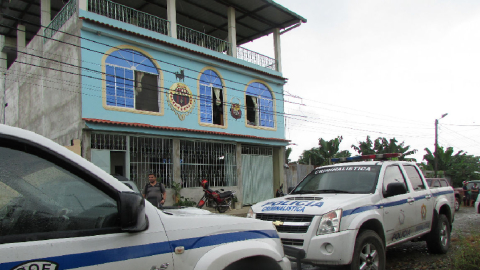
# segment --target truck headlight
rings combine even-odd
[[[339,232],[340,227],[340,223],[342,215],[342,209],[336,209],[338,210],[331,211],[323,215],[320,222],[317,232],[317,235],[320,235],[332,233]]]
[[[256,218],[256,215],[252,208],[250,206],[249,212],[248,210],[247,215],[246,217],[249,218]]]

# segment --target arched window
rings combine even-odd
[[[274,122],[273,99],[272,94],[266,85],[258,82],[254,82],[249,84],[246,91],[246,113],[247,125],[255,126],[270,127],[274,128]]]
[[[106,104],[110,106],[132,108],[146,111],[159,112],[159,101],[160,99],[158,91],[158,70],[152,61],[147,57],[141,53],[130,49],[123,49],[112,52],[105,60],[106,70]]]
[[[208,123],[218,125],[224,125],[223,100],[223,88],[221,80],[217,73],[213,70],[207,69],[202,74],[200,77],[200,121],[203,123]]]

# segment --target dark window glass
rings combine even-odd
[[[223,88],[220,77],[212,70],[207,70],[202,73],[200,80],[200,118],[201,122],[213,124],[218,125],[224,125],[224,115],[223,108],[224,104],[223,99]]]
[[[425,188],[425,186],[419,173],[414,166],[405,165],[404,168],[407,175],[411,182],[412,186],[414,189],[415,190],[424,190]]]
[[[247,88],[246,95],[247,119],[248,126],[249,125],[268,127],[274,127],[274,123],[273,98],[272,94],[268,88],[262,83],[255,82],[250,84]]]
[[[117,204],[115,200],[84,180],[52,162],[31,154],[17,150],[4,147],[0,147],[0,243],[5,241],[4,237],[29,234],[37,234],[56,232],[81,231],[119,227]]]
[[[390,166],[386,168],[384,178],[383,185],[384,183],[383,190],[384,194],[385,192],[389,183],[403,183],[405,186],[406,190],[408,190],[404,177],[398,166]]]

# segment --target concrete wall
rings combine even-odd
[[[74,34],[73,36],[58,32],[53,37],[66,43],[48,39],[44,44],[44,38],[36,35],[25,48],[23,53],[18,51],[16,62],[12,64],[7,73],[7,80],[6,101],[9,105],[6,109],[6,124],[33,131],[53,140],[62,145],[69,145],[72,139],[81,139],[81,130],[84,126],[81,117],[81,73],[80,37],[80,21],[74,16],[59,30]]]
[[[287,192],[289,187],[294,187],[303,180],[303,178],[307,175],[314,169],[314,165],[306,165],[295,163],[291,163],[287,165],[289,166],[289,168],[284,170],[285,176],[284,192],[286,193]]]

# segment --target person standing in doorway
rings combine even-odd
[[[161,208],[163,205],[165,201],[166,195],[166,190],[163,184],[157,181],[157,179],[156,175],[152,173],[148,175],[148,179],[150,181],[145,186],[142,194],[144,198],[150,202],[155,206],[159,208]]]

